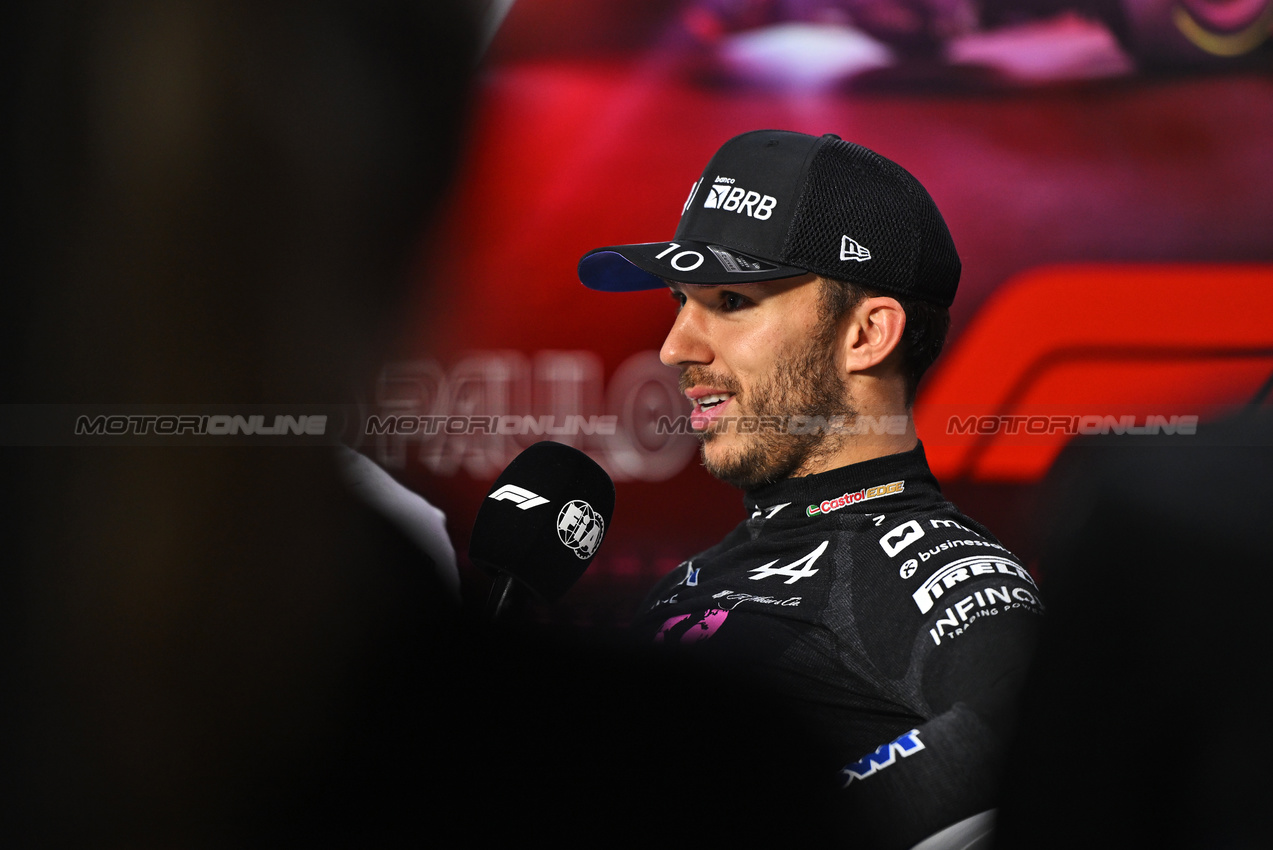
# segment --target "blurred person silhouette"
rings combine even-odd
[[[4,616],[7,673],[3,762],[11,767],[0,832],[5,846],[180,847],[384,844],[462,830],[497,843],[547,831],[558,846],[673,836],[710,826],[722,838],[779,840],[794,822],[814,841],[822,834],[818,793],[800,781],[798,726],[748,743],[749,710],[766,711],[762,698],[698,670],[660,668],[653,688],[642,659],[529,633],[504,639],[466,624],[445,576],[448,543],[433,551],[393,517],[403,493],[371,469],[351,488],[344,467],[363,463],[330,447],[71,445],[54,434],[47,445],[0,447],[6,505]],[[393,338],[420,236],[442,200],[462,143],[466,100],[480,37],[475,5],[461,2],[125,2],[85,6],[26,3],[9,6],[7,177],[17,221],[6,235],[3,396],[12,416],[18,405],[286,405],[339,402],[373,375]],[[650,716],[679,715],[702,752],[690,758]],[[769,805],[735,811],[758,781]],[[437,533],[439,519],[420,502],[405,505]],[[387,512],[375,492],[393,491],[398,504]]]
[[[994,848],[1112,847],[1249,848],[1270,846],[1273,819],[1266,804],[1266,769],[1273,752],[1258,727],[1268,700],[1266,659],[1273,646],[1262,623],[1270,594],[1268,545],[1269,483],[1273,478],[1273,423],[1267,410],[1253,408],[1231,420],[1199,425],[1196,435],[1091,437],[1075,439],[1058,458],[1045,483],[1040,568],[1050,607],[1024,694],[1017,738],[1009,759]]]
[[[5,267],[4,402],[13,405],[276,405],[342,402],[367,381],[393,339],[394,312],[406,294],[415,243],[447,187],[457,155],[478,40],[477,15],[462,2],[127,2],[104,4],[17,3],[9,7],[7,174],[15,215]],[[20,845],[147,846],[223,845],[283,827],[321,832],[326,800],[350,797],[350,782],[337,766],[359,747],[357,713],[391,700],[385,666],[429,663],[417,647],[444,639],[457,607],[428,554],[345,483],[331,447],[59,446],[55,435],[46,447],[4,448],[9,585],[4,592],[12,674],[6,694],[8,763],[17,769],[5,835]],[[432,557],[444,568],[449,543]]]

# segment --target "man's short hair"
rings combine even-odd
[[[920,299],[907,297],[871,289],[846,281],[819,276],[821,308],[830,321],[837,320],[867,298],[881,296],[893,298],[898,301],[906,317],[905,327],[899,344],[902,360],[906,405],[908,409],[913,405],[920,379],[942,351],[950,325],[950,316],[948,308]]]

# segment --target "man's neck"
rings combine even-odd
[[[826,450],[813,453],[790,477],[805,477],[884,456],[913,450],[918,442],[913,419],[908,413],[887,417],[869,417],[858,415],[854,425],[867,433],[843,435],[840,439],[830,438]],[[904,421],[904,428],[898,427]]]

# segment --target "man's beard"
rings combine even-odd
[[[731,485],[748,490],[785,479],[821,458],[833,455],[842,447],[845,435],[841,433],[828,433],[826,428],[814,428],[808,433],[791,433],[789,426],[793,417],[806,416],[815,422],[830,422],[834,416],[850,426],[856,414],[846,392],[846,387],[836,368],[834,355],[835,323],[828,320],[806,348],[776,360],[770,378],[752,388],[745,399],[746,412],[737,414],[729,425],[743,443],[741,447],[722,458],[709,459],[707,446],[723,436],[710,428],[700,434],[704,467],[715,477]],[[698,384],[738,393],[737,382],[726,376],[713,374],[702,368],[688,367],[681,377],[682,389]],[[740,433],[741,416],[757,420],[756,431]]]

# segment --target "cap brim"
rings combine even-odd
[[[805,275],[807,270],[779,264],[715,244],[682,239],[676,242],[658,242],[604,247],[588,252],[578,263],[578,275],[584,285],[595,290],[620,292],[663,288],[667,281],[706,285],[737,285]]]

